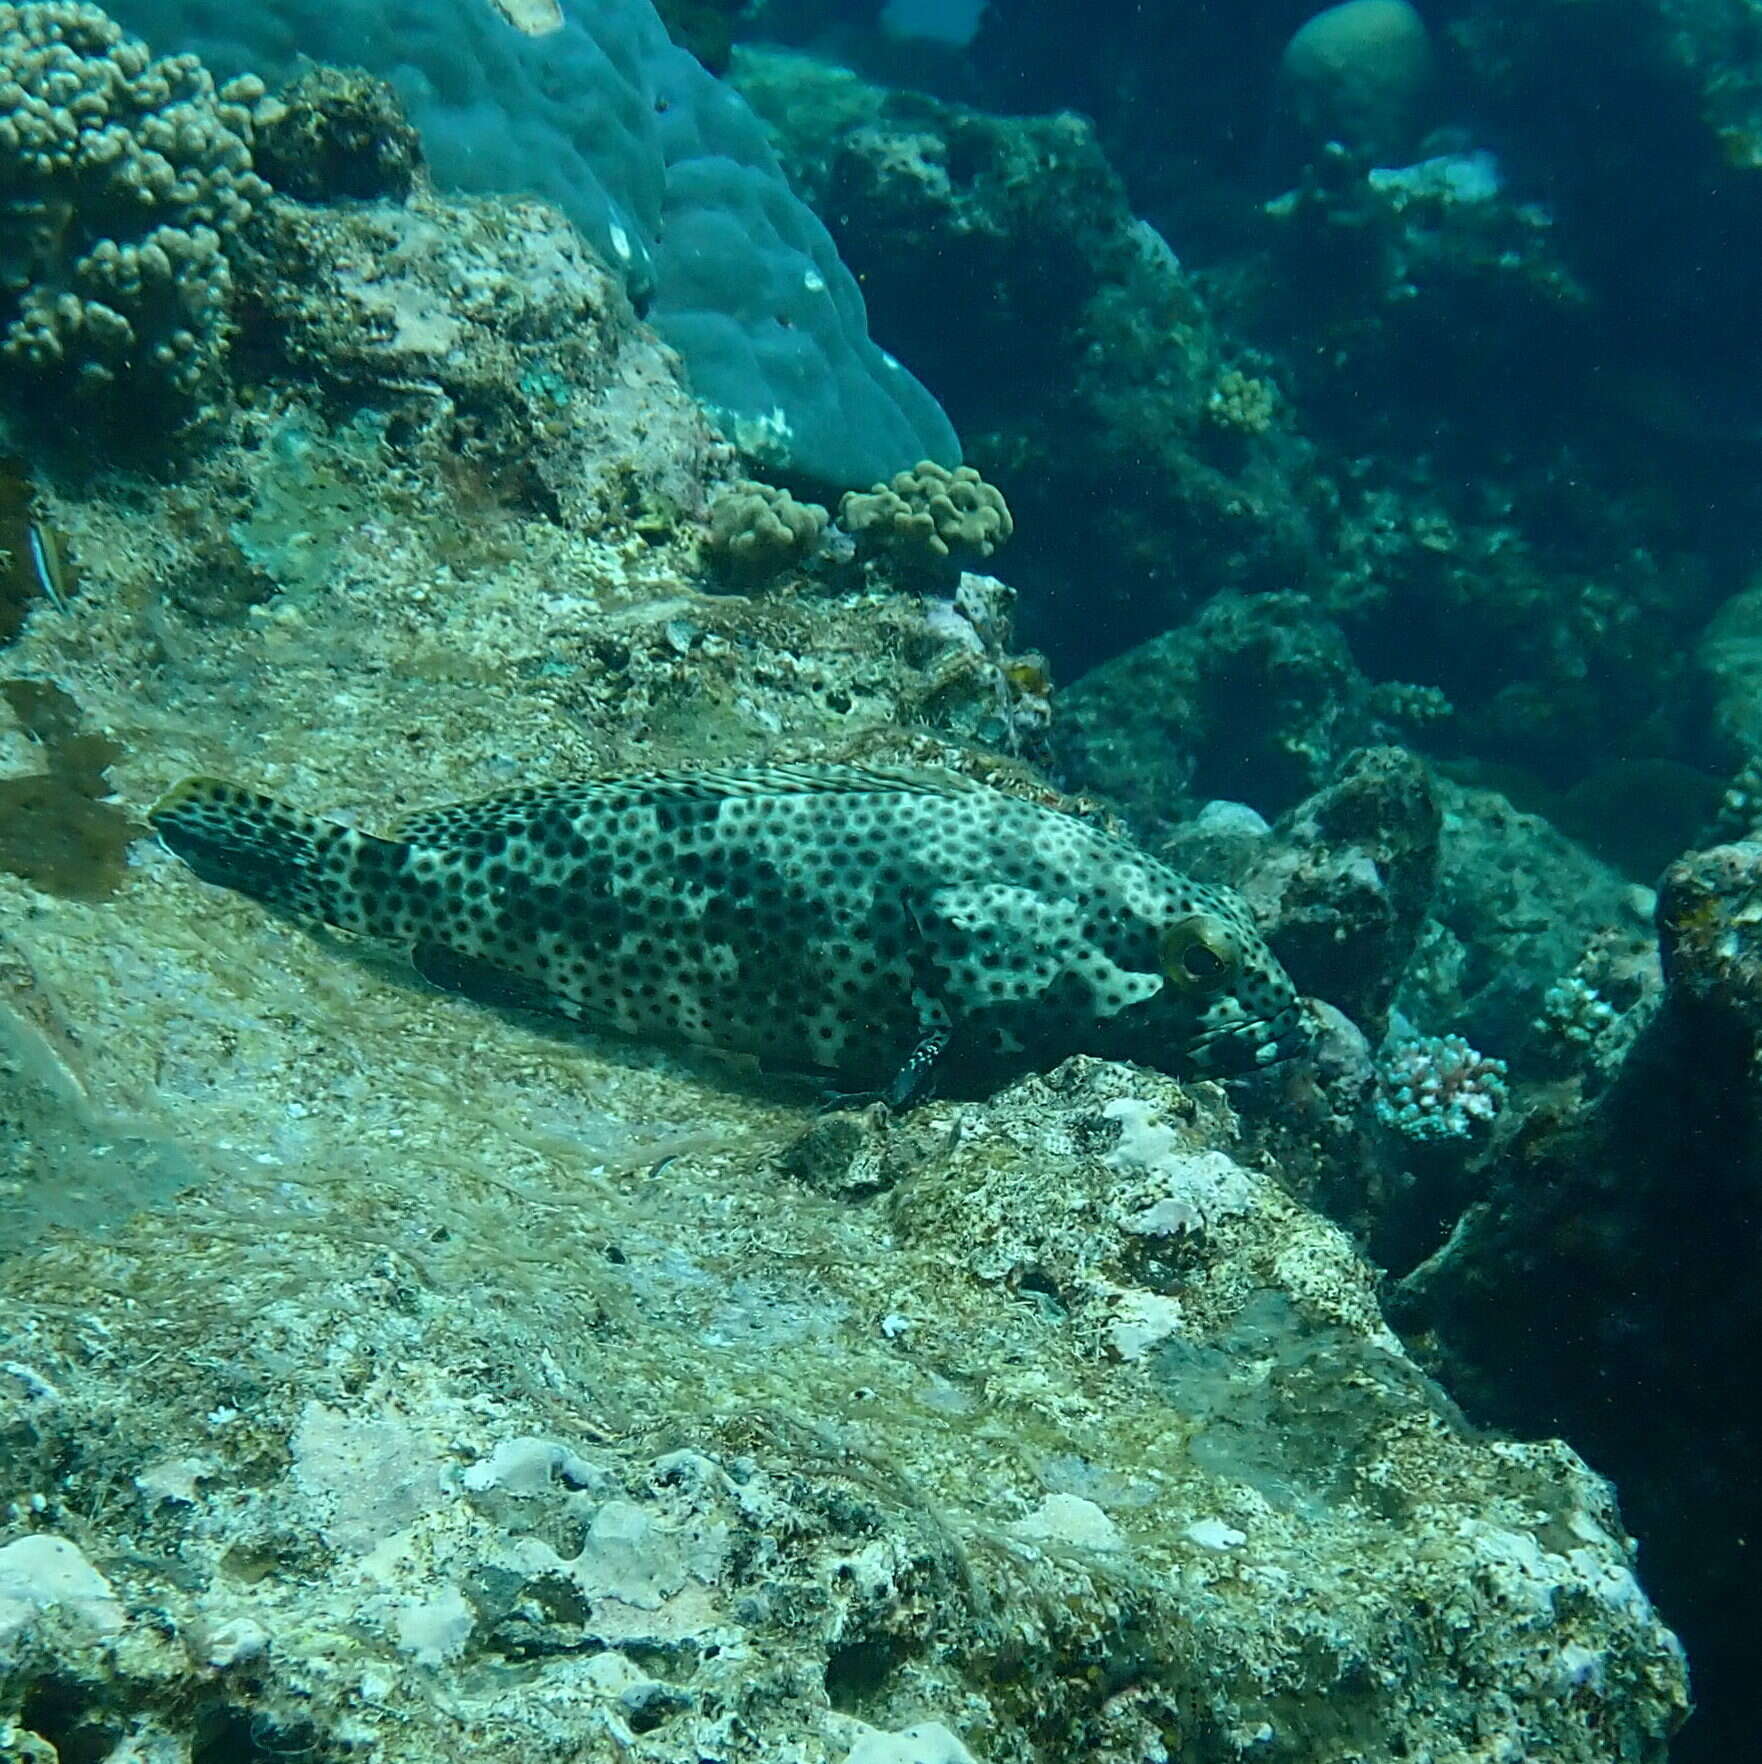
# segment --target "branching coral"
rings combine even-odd
[[[241,78],[220,91],[193,55],[157,59],[94,5],[45,0],[37,4],[0,5],[0,352],[11,369],[71,378],[83,390],[149,386],[186,400],[199,392],[224,354],[231,280],[225,251],[266,187],[251,168],[249,104],[262,95],[260,82]]]
[[[1403,1136],[1416,1141],[1466,1140],[1483,1132],[1504,1105],[1507,1095],[1505,1061],[1479,1054],[1459,1034],[1441,1036],[1407,1036],[1391,1041],[1378,1066],[1379,1091],[1375,1107],[1378,1118]]]

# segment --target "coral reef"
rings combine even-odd
[[[1558,250],[1571,258],[1600,312],[1599,336],[1553,354],[1552,367],[1574,369],[1590,354],[1611,390],[1661,369],[1709,415],[1740,409],[1723,396],[1754,371],[1757,269],[1748,254],[1721,249],[1755,230],[1762,109],[1751,8],[1682,0],[1635,0],[1620,11],[1621,29],[1575,0],[1443,0],[1419,8],[1435,42],[1442,77],[1432,118],[1459,141],[1468,129],[1509,156],[1530,196],[1546,194]],[[969,100],[1015,111],[1071,107],[1094,119],[1102,142],[1151,218],[1184,217],[1182,247],[1208,259],[1240,247],[1235,216],[1266,189],[1268,129],[1283,43],[1311,7],[1198,7],[1157,0],[1108,20],[1104,31],[1081,0],[992,0],[970,66]],[[1627,437],[1662,474],[1737,464],[1698,421],[1689,432]],[[1514,438],[1533,406],[1514,397]],[[1432,142],[1408,140],[1407,153],[1431,151]],[[1488,325],[1482,343],[1500,346]],[[1679,457],[1685,438],[1695,462]]]
[[[1548,188],[1575,257],[1606,307],[1609,336],[1695,397],[1711,395],[1704,419],[1723,407],[1719,389],[1743,382],[1756,369],[1757,345],[1750,317],[1757,297],[1758,269],[1747,253],[1718,254],[1721,241],[1746,235],[1761,211],[1762,82],[1758,81],[1752,8],[1701,5],[1700,0],[1637,0],[1623,12],[1623,30],[1608,37],[1569,0],[1520,7],[1495,0],[1452,0],[1442,32],[1474,104],[1519,152],[1535,185]],[[1716,261],[1719,274],[1691,274],[1686,266]]]
[[[345,0],[327,7],[273,0],[219,14],[194,0],[114,0],[115,15],[162,49],[195,51],[214,69],[291,80],[306,58],[361,69],[390,82],[407,109],[436,182],[446,188],[536,195],[562,208],[686,362],[692,387],[743,451],[772,469],[839,489],[870,482],[927,455],[954,466],[961,450],[938,404],[897,360],[869,340],[862,296],[822,225],[791,192],[759,125],[738,96],[670,41],[649,0],[576,0],[523,23],[482,0]]]
[[[7,196],[0,250],[0,355],[19,378],[62,380],[81,393],[192,401],[214,380],[227,344],[231,275],[229,260],[237,235],[267,188],[252,170],[249,104],[262,93],[261,83],[244,77],[220,88],[191,54],[157,59],[97,7],[60,0],[0,6],[0,184]]]
[[[1614,804],[1632,792],[1612,752],[1713,772],[1730,762],[1703,749],[1691,651],[1696,630],[1724,592],[1723,562],[1756,528],[1753,422],[1676,363],[1652,366],[1653,334],[1612,333],[1608,302],[1557,207],[1507,141],[1454,123],[1417,147],[1419,161],[1370,171],[1348,151],[1319,152],[1295,189],[1267,188],[1239,118],[1265,112],[1243,82],[1273,83],[1272,14],[1152,7],[1098,36],[1088,15],[1055,5],[1025,15],[994,6],[971,65],[1016,110],[1026,94],[1005,72],[1066,33],[1064,98],[1103,117],[1100,134],[1072,115],[999,118],[914,93],[891,92],[806,58],[742,47],[732,76],[775,128],[787,167],[830,224],[881,325],[937,381],[979,470],[1009,485],[1026,631],[1068,678],[1180,623],[1221,592],[1309,593],[1371,682],[1415,683],[1445,694],[1458,713],[1439,748],[1536,769],[1545,788],[1565,793],[1584,781]],[[1630,861],[1639,876],[1667,861],[1662,834]],[[1102,64],[1116,81],[1090,105],[1088,80]],[[1183,102],[1168,104],[1162,84],[1178,62]],[[999,358],[1032,365],[1025,376],[996,373]],[[1680,791],[1649,795],[1660,814]]]
[[[1638,727],[1650,751],[1693,760],[1684,637],[1713,604],[1713,585],[1685,550],[1707,542],[1671,498],[1611,495],[1630,481],[1626,458],[1593,458],[1557,414],[1572,385],[1607,406],[1609,377],[1593,373],[1595,304],[1562,252],[1549,211],[1508,186],[1491,154],[1467,148],[1371,175],[1351,155],[1323,156],[1310,179],[1237,236],[1232,258],[1194,273],[1134,211],[1092,132],[1072,116],[1003,119],[877,87],[802,58],[743,48],[733,76],[776,129],[788,168],[824,213],[884,325],[935,375],[980,470],[1012,487],[1012,574],[1028,592],[1026,632],[1071,676],[1183,621],[1222,592],[1307,592],[1371,682],[1414,682],[1446,695],[1459,714],[1446,746],[1524,762],[1544,753],[1556,789],[1607,764],[1609,748]],[[1034,363],[1032,401],[990,366],[1001,356]],[[1377,737],[1361,726],[1335,751]]]
[[[751,113],[663,39],[647,0],[278,0],[229,13],[194,0],[117,0],[165,63],[76,6],[0,6],[19,118],[120,117],[139,142],[187,110],[171,183],[235,180],[228,225],[145,204],[133,223],[216,240],[195,372],[119,355],[108,407],[30,394],[75,435],[2,434],[0,657],[0,1752],[73,1761],[585,1756],[739,1764],[1237,1764],[1244,1755],[1659,1764],[1688,1706],[1679,1619],[1712,1702],[1738,1707],[1756,1593],[1732,1538],[1753,1533],[1762,1029],[1754,467],[1752,276],[1687,273],[1757,208],[1739,36],[1686,0],[1634,0],[1620,43],[1571,0],[1442,0],[1423,14],[1449,85],[1352,91],[1351,56],[1277,75],[1302,9],[1146,4],[1098,27],[1072,0],[990,0],[972,47],[924,41],[922,8],[673,5],[671,24],[720,65],[730,24],[788,22],[957,96],[1082,104],[1096,116],[1005,117],[766,50],[730,62],[831,236],[790,193]],[[314,935],[204,888],[138,836],[140,808],[183,772],[226,772],[356,821],[605,768],[761,760],[937,764],[1113,825],[1194,875],[1236,884],[1302,989],[1310,1053],[1219,1086],[1077,1060],[981,1098],[821,1112],[798,1080],[429,995],[395,952]],[[45,169],[0,227],[8,323],[74,226]],[[949,398],[973,464],[921,387],[870,344],[853,270],[876,324]],[[144,470],[108,450],[137,404],[145,433],[201,412]],[[1361,0],[1322,26],[1415,15]],[[293,41],[354,68],[292,66]]]
[[[927,459],[866,492],[848,492],[840,503],[839,524],[855,539],[859,557],[883,560],[905,578],[954,579],[966,563],[987,559],[1014,531],[1010,511],[1001,493],[969,465],[950,471]]]
[[[1683,496],[1707,497],[1713,474],[1674,451],[1646,473],[1657,493],[1627,494],[1644,433],[1625,407],[1630,383],[1601,365],[1603,308],[1562,242],[1555,214],[1524,195],[1487,151],[1457,151],[1369,175],[1347,154],[1321,158],[1299,186],[1266,204],[1265,258],[1243,258],[1229,273],[1234,319],[1277,364],[1282,389],[1332,482],[1331,509],[1318,524],[1313,588],[1372,679],[1427,661],[1420,680],[1445,692],[1456,710],[1447,749],[1532,767],[1559,790],[1606,767],[1611,749],[1700,762],[1690,651],[1694,630],[1718,600],[1718,581],[1708,573],[1709,527],[1685,522]]]
[[[419,1759],[464,1748],[487,1764],[554,1752],[816,1764],[908,1757],[1227,1764],[1251,1745],[1388,1760],[1490,1748],[1590,1764],[1660,1757],[1687,1704],[1681,1652],[1642,1592],[1610,1489],[1565,1446],[1475,1435],[1382,1323],[1375,1273],[1340,1229],[1291,1196],[1288,1172],[1221,1088],[1080,1060],[981,1100],[819,1117],[797,1084],[430,995],[388,954],[298,932],[136,843],[111,900],[64,899],[0,872],[0,1424],[19,1497],[0,1518],[0,1730],[22,1754]],[[705,516],[734,465],[611,276],[543,205],[436,197],[268,207],[241,285],[237,385],[198,452],[152,477],[112,467],[44,490],[81,560],[82,592],[0,653],[7,679],[59,682],[53,714],[119,746],[103,775],[129,813],[183,772],[244,771],[266,788],[363,816],[607,767],[759,758],[937,762],[1035,797],[1052,793],[1026,764],[1050,716],[1045,664],[1014,652],[1009,587],[969,571],[948,596],[919,596],[838,561],[755,597],[700,592]],[[1370,755],[1312,811],[1318,836],[1380,854],[1392,908],[1407,901],[1406,844],[1427,799],[1399,760]],[[1364,1074],[1337,1020],[1327,1082],[1363,1107]],[[46,1180],[41,1146],[63,1147],[79,1188]],[[0,758],[24,771],[30,738],[5,729]],[[1373,960],[1400,962],[1398,911]]]
[[[1729,1638],[1754,1628],[1755,1596],[1711,1564],[1718,1542],[1753,1529],[1753,1416],[1723,1234],[1751,1243],[1749,1074],[1713,1053],[1730,1098],[1674,1069],[1732,1027],[1713,1018],[1685,1037],[1687,968],[1664,989],[1651,884],[1686,846],[1753,840],[1759,783],[1757,305],[1761,200],[1755,7],[1640,0],[1612,15],[1568,0],[1471,0],[1333,9],[1307,33],[1381,15],[1408,33],[1413,82],[1366,128],[1339,86],[1303,119],[1278,59],[1307,9],[1148,4],[1098,17],[1074,0],[991,0],[972,52],[924,79],[945,98],[896,93],[756,50],[734,64],[894,335],[918,333],[978,467],[1010,484],[1027,630],[1066,677],[1052,730],[1061,784],[1103,794],[1189,868],[1314,883],[1314,950],[1284,949],[1294,969],[1327,955],[1330,925],[1346,934],[1340,960],[1308,981],[1378,1029],[1369,995],[1411,1036],[1507,1062],[1496,1131],[1415,1141],[1376,1117],[1366,1039],[1345,1019],[1327,1021],[1315,1070],[1266,1073],[1252,1133],[1297,1192],[1345,1222],[1398,1274],[1436,1253],[1461,1324],[1461,1384],[1484,1414],[1528,1426],[1587,1425],[1603,1457],[1636,1473],[1675,1597],[1701,1606],[1704,1712],[1681,1743],[1697,1762],[1751,1746],[1747,1666]],[[1377,856],[1337,872],[1293,843],[1291,824],[1358,745],[1395,739],[1425,746],[1443,819],[1434,888],[1387,947],[1366,936],[1391,891]],[[1736,875],[1710,863],[1668,872],[1666,954],[1695,943],[1728,1001],[1743,978],[1717,961],[1747,946]],[[1093,119],[987,117],[948,101],[1076,110]],[[1665,1388],[1682,1366],[1716,1358],[1705,1403]],[[871,70],[884,65],[858,23],[827,43]],[[1523,1282],[1520,1321],[1498,1314],[1508,1279]],[[1286,904],[1275,887],[1258,901],[1276,938]],[[1440,78],[1421,94],[1428,31]],[[766,26],[807,12],[772,3]]]
[[[595,1153],[653,1171],[636,1184],[591,1171],[572,1133],[531,1134],[509,1170],[512,1088],[546,1111],[580,1082],[582,1060],[507,1024],[418,1057],[469,1060],[479,1111],[467,1146],[450,1084],[415,1093],[388,1047],[420,1020],[410,1000],[382,1005],[378,1024],[308,1026],[379,1073],[394,1145],[362,1195],[319,1174],[350,1117],[311,1070],[284,1098],[272,1177],[206,1182],[94,1244],[64,1236],[56,1253],[10,1268],[5,1413],[20,1472],[48,1495],[0,1566],[15,1614],[0,1675],[20,1740],[149,1731],[172,1756],[196,1734],[243,1733],[323,1756],[368,1742],[387,1760],[421,1757],[467,1720],[477,1758],[515,1758],[596,1731],[654,1758],[835,1761],[932,1713],[988,1760],[1070,1755],[1123,1764],[1163,1744],[1223,1764],[1249,1730],[1312,1749],[1348,1724],[1362,1756],[1388,1759],[1495,1731],[1577,1761],[1657,1753],[1681,1709],[1681,1660],[1634,1583],[1607,1489],[1563,1448],[1476,1441],[1379,1324],[1368,1270],[1342,1236],[1232,1157],[1221,1103],[1124,1069],[1080,1064],[895,1134],[905,1180],[866,1206],[799,1187],[779,1111],[697,1089],[664,1071],[595,1078],[598,1096],[699,1130]],[[269,1122],[238,1086],[201,1107],[206,1124]],[[124,1398],[140,1335],[156,1343],[158,1399]],[[93,1362],[59,1315],[101,1321],[113,1351]],[[270,1227],[277,1188],[306,1196],[300,1229]],[[1130,1633],[1130,1682],[1095,1668]],[[114,1513],[89,1508],[99,1478],[129,1490]],[[222,975],[178,967],[205,999]],[[493,1402],[479,1395],[478,1365],[500,1369]],[[277,1367],[325,1365],[303,1388]],[[18,1694],[54,1675],[55,1699]],[[444,1156],[446,1199],[427,1193]]]
[[[1252,351],[1224,348],[1204,294],[1157,232],[1139,220],[1089,126],[1075,115],[999,118],[909,93],[891,93],[807,58],[742,47],[731,76],[773,128],[788,171],[825,217],[885,331],[933,378],[961,429],[972,465],[1009,488],[1015,528],[1011,572],[1029,593],[1029,633],[1070,673],[1169,624],[1221,586],[1290,587],[1306,578],[1319,506],[1289,414]],[[1033,364],[1030,375],[997,372],[1001,360]]]
[[[1671,867],[1660,887],[1656,913],[1665,992],[1602,1081],[1559,1090],[1539,1101],[1485,1174],[1486,1198],[1468,1210],[1437,1252],[1398,1283],[1395,1315],[1433,1348],[1435,1362],[1482,1413],[1517,1428],[1568,1426],[1616,1474],[1646,1536],[1648,1570],[1682,1617],[1692,1658],[1724,1695],[1748,1670],[1748,1651],[1737,1641],[1754,1606],[1754,1583],[1728,1546],[1757,1522],[1756,1482],[1749,1472],[1762,1430],[1755,1394],[1757,1175],[1762,1169],[1762,1114],[1756,1077],[1762,1057],[1762,950],[1755,904],[1762,881],[1762,847],[1740,843],[1690,854]],[[1716,1743],[1735,1718],[1726,1713],[1701,1741]],[[1539,1331],[1558,1344],[1551,1354],[1535,1353]]]
[[[798,502],[788,491],[750,480],[740,480],[716,496],[709,506],[709,529],[704,543],[715,570],[736,585],[757,586],[812,557],[819,547],[829,518],[827,510],[819,504]]]

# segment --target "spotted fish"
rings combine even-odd
[[[821,1073],[839,1086],[907,1103],[943,1073],[966,1085],[1083,1053],[1129,1059],[1171,1071],[1238,1072],[1285,1057],[1304,1039],[1295,989],[1233,894],[1192,882],[1087,822],[948,773],[848,766],[769,765],[727,770],[643,773],[520,789],[411,815],[382,838],[309,816],[222,780],[195,778],[176,786],[149,811],[157,836],[201,878],[343,930],[407,949],[420,973],[441,986],[507,1005],[549,1010],[641,1037],[754,1055],[771,1068]]]

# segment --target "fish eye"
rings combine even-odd
[[[1220,989],[1236,966],[1241,952],[1234,931],[1223,921],[1209,915],[1195,915],[1172,924],[1160,934],[1160,956],[1166,977],[1191,991],[1206,993]]]

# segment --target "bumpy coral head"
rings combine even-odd
[[[1251,1072],[1302,1052],[1312,1032],[1295,987],[1240,902],[1220,891],[1197,889],[1172,902],[1151,926],[1160,988],[1144,1004],[1126,1014],[1135,1058],[1168,1069],[1221,1076]]]

